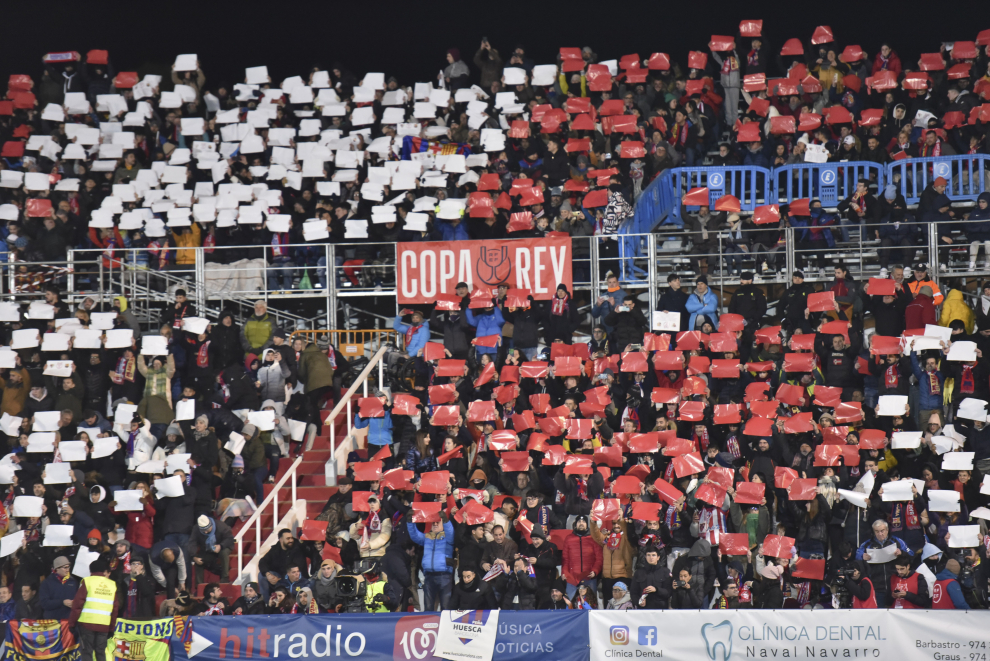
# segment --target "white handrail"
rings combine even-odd
[[[273,505],[273,527],[278,521],[278,492],[286,482],[291,479],[291,502],[296,503],[296,472],[304,457],[297,457],[285,474],[277,481],[268,495],[234,537],[238,547],[238,579],[243,571],[243,555],[244,537],[253,525],[255,529],[255,552],[260,554],[261,544],[261,516],[269,505]]]

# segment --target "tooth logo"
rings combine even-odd
[[[731,655],[732,651],[732,637],[733,629],[732,624],[727,620],[715,625],[708,623],[702,626],[701,632],[706,644],[708,656],[713,661],[727,661]],[[721,645],[721,656],[717,656],[717,648]]]

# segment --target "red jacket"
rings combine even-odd
[[[153,521],[156,511],[151,504],[150,501],[145,503],[143,512],[129,511],[126,512],[128,520],[126,528],[126,539],[135,545],[141,546],[145,549],[150,549],[154,544]],[[117,513],[113,508],[109,508],[116,514]]]
[[[602,547],[593,540],[589,533],[581,536],[575,534],[566,538],[563,548],[562,575],[570,585],[575,585],[588,578],[590,573],[594,572],[596,577],[601,574],[603,563]]]
[[[918,294],[910,304],[906,307],[905,312],[906,329],[924,329],[927,324],[933,325],[937,324],[937,317],[935,307],[931,297],[923,294]]]

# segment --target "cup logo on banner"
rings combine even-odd
[[[706,645],[708,656],[711,661],[727,661],[731,655],[732,649],[732,639],[733,629],[732,625],[729,621],[725,620],[717,625],[709,623],[704,624],[701,629],[701,633]]]
[[[476,269],[479,279],[484,283],[491,286],[495,286],[502,282],[507,281],[512,271],[512,266],[507,245],[493,248],[482,247]]]

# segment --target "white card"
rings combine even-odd
[[[89,577],[90,573],[89,568],[92,562],[100,557],[100,553],[86,550],[84,548],[80,548],[77,554],[73,567],[72,574],[81,578]]]
[[[0,420],[0,431],[1,431],[8,436],[19,437],[19,430],[23,421],[23,417],[14,417],[4,412]]]
[[[954,490],[943,490],[929,489],[927,494],[928,504],[928,510],[935,512],[960,512],[960,494]]]
[[[91,439],[93,446],[92,454],[91,455],[93,459],[96,459],[110,456],[117,451],[117,447],[120,441],[115,437],[110,437],[108,438],[97,438]]]
[[[72,373],[73,361],[69,360],[67,361],[47,361],[45,367],[43,374],[45,375],[59,377],[69,377]]]
[[[906,409],[908,402],[908,396],[892,395],[884,395],[879,397],[879,416],[901,416],[905,414]]]
[[[137,411],[138,405],[125,403],[122,402],[117,405],[114,412],[114,420],[116,423],[129,425],[134,415]]]
[[[45,536],[42,545],[48,547],[64,547],[73,545],[72,537],[74,526],[68,525],[48,525],[45,531]]]
[[[0,348],[0,369],[12,369],[16,368],[16,353],[8,348]]]
[[[136,473],[151,474],[159,474],[164,473],[165,467],[165,462],[161,460],[152,460],[141,463],[134,469]]]
[[[984,495],[990,495],[990,475],[984,475],[983,478],[980,489],[980,493]]]
[[[58,431],[59,427],[58,423],[61,415],[60,411],[39,411],[35,413],[32,431],[37,432],[53,432]]]
[[[236,432],[231,432],[227,443],[225,444],[224,448],[235,455],[239,455],[246,441],[246,439],[240,434]]]
[[[950,452],[943,455],[942,470],[973,470],[975,452]]]
[[[838,489],[837,492],[841,497],[857,507],[866,509],[868,505],[868,496],[865,494],[850,490]]]
[[[118,512],[123,511],[143,511],[144,505],[140,503],[140,499],[143,495],[142,490],[120,490],[114,493],[113,497],[116,503],[114,510]]]
[[[968,362],[977,360],[977,356],[976,352],[977,346],[975,342],[963,341],[958,342],[954,342],[946,355],[946,359],[950,361],[961,361]]]
[[[72,466],[68,463],[63,461],[59,463],[47,463],[44,472],[44,484],[68,484],[72,482],[70,471]]]
[[[170,475],[177,470],[181,470],[185,473],[189,473],[189,460],[191,457],[191,453],[176,453],[167,456],[165,462],[165,472]]]
[[[172,476],[166,478],[154,480],[153,486],[161,497],[180,497],[184,495],[184,491],[182,481],[179,476]]]
[[[653,311],[653,330],[660,331],[671,331],[676,332],[680,330],[681,322],[681,314],[678,312],[673,312]]]
[[[302,441],[306,432],[307,424],[306,422],[289,419],[287,420],[290,430],[290,438],[294,441]]]
[[[42,507],[44,503],[44,499],[39,497],[31,496],[15,496],[13,504],[13,517],[38,517],[42,516]]]
[[[82,441],[61,441],[59,444],[59,455],[63,462],[80,461],[85,461],[87,452],[86,442]]]
[[[899,547],[895,544],[890,545],[879,549],[870,548],[865,551],[870,557],[870,559],[866,561],[871,564],[881,564],[893,561],[896,556],[896,552]]]
[[[5,557],[17,551],[22,546],[24,539],[25,531],[21,530],[13,533],[9,533],[2,538],[0,538],[0,557]]]
[[[54,453],[55,432],[34,432],[29,435],[28,439],[29,443],[26,449],[28,453]]]
[[[261,431],[270,431],[274,429],[274,423],[275,411],[252,411],[248,413],[248,422],[256,426]]]
[[[63,352],[68,350],[69,336],[59,333],[46,333],[43,338],[41,349],[44,352]]]
[[[183,400],[176,403],[176,420],[191,420],[195,419],[195,400]]]
[[[923,436],[923,432],[893,432],[891,445],[892,449],[913,449],[919,447]]]
[[[177,56],[173,67],[175,71],[195,71],[197,68],[197,62],[198,56],[195,54],[181,54]]]
[[[883,491],[882,500],[886,502],[899,501],[910,501],[914,499],[912,491],[913,483],[908,480],[890,481],[882,486]]]
[[[984,400],[972,398],[964,398],[960,404],[957,413],[957,417],[965,419],[969,419],[978,421],[985,422],[987,415],[986,410],[988,403]]]
[[[131,347],[133,342],[133,329],[114,329],[106,331],[106,340],[104,346],[108,349],[118,349]]]
[[[98,312],[91,314],[91,327],[95,329],[104,330],[112,329],[114,326],[114,322],[117,316],[117,312]]]
[[[150,335],[142,337],[141,355],[146,356],[164,356],[168,353],[167,342],[167,338],[160,335]]]
[[[11,348],[16,349],[34,348],[40,346],[40,336],[37,329],[21,329],[12,331],[12,339]]]
[[[975,509],[970,512],[970,516],[973,518],[977,518],[986,520],[990,520],[990,510],[986,507],[980,507]]]
[[[951,548],[973,548],[979,546],[979,538],[980,526],[978,525],[960,525],[948,526],[949,539],[947,544]]]
[[[73,346],[76,349],[98,349],[102,348],[102,344],[101,331],[94,329],[88,329],[78,328],[75,332]]]

